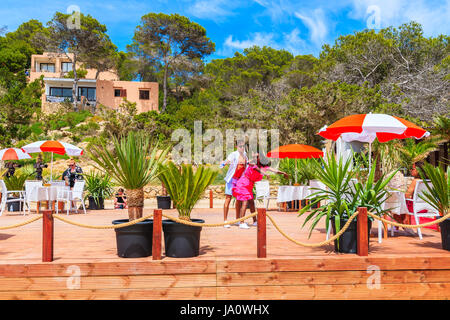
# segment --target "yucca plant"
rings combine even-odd
[[[19,191],[24,190],[25,182],[30,176],[30,175],[23,173],[16,173],[16,174],[9,177],[5,177],[4,181],[6,186],[8,190],[15,191]],[[17,194],[13,194],[15,197],[20,196]]]
[[[310,235],[320,220],[325,217],[326,221],[326,227],[328,232],[330,218],[334,220],[337,233],[341,229],[340,220],[345,220],[350,218],[359,207],[365,207],[370,211],[380,216],[388,212],[382,209],[382,205],[389,194],[385,188],[396,172],[392,173],[388,176],[383,175],[381,179],[375,181],[376,161],[364,181],[358,181],[353,178],[362,167],[350,167],[354,159],[350,158],[345,161],[338,161],[334,156],[328,156],[328,161],[315,164],[316,168],[316,177],[327,187],[324,189],[314,188],[311,203],[306,206],[300,211],[300,215],[305,214],[312,209],[305,220],[303,227],[308,221],[312,221],[310,228]],[[323,200],[326,204],[318,208],[312,208],[317,203]]]
[[[102,174],[96,171],[92,171],[87,173],[83,175],[84,179],[86,182],[86,186],[85,188],[87,192],[85,199],[92,197],[97,205],[98,207],[100,204],[100,199],[108,199],[112,195],[114,191],[112,186],[113,186],[111,177],[108,175]]]
[[[311,220],[309,237],[321,219],[325,217],[326,221],[326,227],[328,232],[330,218],[335,220],[336,230],[340,231],[340,220],[349,218],[357,209],[357,199],[349,199],[348,194],[349,196],[352,179],[355,174],[351,167],[353,159],[347,159],[345,162],[341,160],[337,160],[333,155],[329,155],[326,161],[322,160],[311,163],[315,169],[315,177],[324,184],[326,188],[313,188],[310,203],[301,209],[299,215],[308,214],[303,224],[304,227]],[[312,208],[321,201],[325,203],[318,208]]]
[[[419,172],[426,186],[427,190],[422,193],[420,197],[439,212],[441,216],[447,215],[449,211],[450,195],[450,165],[445,173],[443,166],[435,167],[428,163],[425,163]]]
[[[191,164],[184,164],[179,167],[172,162],[170,162],[165,165],[160,165],[160,173],[159,178],[166,188],[179,214],[179,219],[190,220],[190,215],[195,205],[204,193],[206,189],[215,179],[218,174],[218,172],[212,168],[201,165],[196,168],[195,173]]]
[[[158,156],[158,145],[152,145],[149,137],[141,133],[130,132],[127,136],[120,138],[112,137],[113,147],[110,151],[103,142],[100,145],[92,146],[89,156],[95,163],[97,169],[112,177],[117,185],[119,185],[126,189],[128,202],[128,213],[130,221],[141,218],[143,213],[144,199],[143,187],[158,177],[158,166],[165,161],[168,149],[163,150]]]

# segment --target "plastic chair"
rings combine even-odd
[[[265,207],[267,211],[268,209],[270,199],[276,199],[276,197],[271,197],[270,194],[270,184],[268,180],[262,180],[255,183],[255,188],[256,194],[255,198],[256,200],[261,199],[265,199],[266,203]]]
[[[0,185],[2,197],[1,196],[0,211],[0,216],[4,213],[2,212],[6,209],[6,205],[7,203],[18,202],[22,202],[25,206],[24,191],[22,190],[18,190],[8,191],[5,183],[4,180],[0,180]],[[8,200],[8,195],[10,195],[11,194],[18,194],[19,196],[18,198],[16,197],[13,199]],[[22,205],[22,211],[25,215],[26,213]]]
[[[417,180],[412,199],[406,199],[406,201],[412,202],[413,207],[413,211],[412,213],[408,211],[408,214],[413,215],[415,219],[416,224],[420,224],[419,217],[434,217],[439,216],[439,212],[434,208],[422,199],[421,200],[420,196],[423,192],[427,190],[427,188],[423,180]],[[420,228],[417,228],[417,232],[420,240],[422,240],[422,233]],[[427,183],[431,184],[431,182],[427,179]],[[426,208],[427,212],[421,212]]]
[[[28,180],[26,181],[25,182],[25,201],[28,208],[28,211],[30,214],[31,210],[31,202],[37,202],[39,203],[40,201],[38,197],[38,188],[43,186],[43,185],[42,181],[34,180]]]
[[[84,191],[85,181],[83,180],[79,181],[76,181],[73,188],[70,192],[70,195],[71,201],[75,203],[79,201],[81,202],[83,209],[85,215],[86,213],[86,209],[85,207],[83,195]],[[76,209],[76,204],[75,207]]]

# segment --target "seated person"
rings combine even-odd
[[[115,196],[114,204],[114,208],[117,209],[123,209],[127,208],[127,199],[123,188],[119,188],[118,191]]]
[[[62,180],[66,180],[66,185],[70,186],[71,190],[73,188],[76,180],[83,180],[83,172],[81,168],[82,167],[77,166],[75,160],[71,159],[67,162],[68,167],[69,168],[65,170],[62,175]]]

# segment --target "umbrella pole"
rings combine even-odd
[[[371,152],[372,154],[371,149],[371,144],[372,144],[370,141],[369,146],[369,174],[371,170]]]
[[[52,174],[53,160],[53,152],[51,152],[51,173],[50,182],[52,182],[53,175]]]

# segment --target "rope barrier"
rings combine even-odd
[[[13,225],[0,227],[0,230],[10,229],[26,225],[27,224],[29,224],[42,218],[42,215],[40,215],[36,217],[31,219],[24,222],[23,222],[16,224]]]
[[[394,226],[406,228],[421,228],[433,225],[441,222],[449,218],[450,218],[450,213],[434,221],[429,222],[421,224],[414,225],[408,224],[403,224],[399,223],[379,217],[374,214],[368,211],[368,215],[377,220],[379,220],[385,223],[390,224]]]
[[[309,247],[317,247],[325,245],[330,243],[334,241],[335,240],[347,230],[351,223],[353,219],[357,216],[359,212],[357,210],[349,219],[347,222],[339,232],[328,240],[317,243],[307,243],[298,241],[289,236],[281,230],[274,220],[272,216],[271,215],[266,213],[266,215],[270,220],[274,226],[284,237],[298,245]]]
[[[115,225],[99,226],[88,225],[72,221],[55,214],[52,214],[54,218],[69,224],[81,227],[93,229],[117,229],[133,225],[153,217],[153,214],[151,214],[141,218],[125,223]]]
[[[193,226],[208,227],[217,227],[232,224],[243,221],[247,219],[251,218],[257,215],[257,212],[254,213],[238,219],[221,223],[213,224],[197,223],[177,218],[164,214],[161,215],[173,221],[187,225]]]

